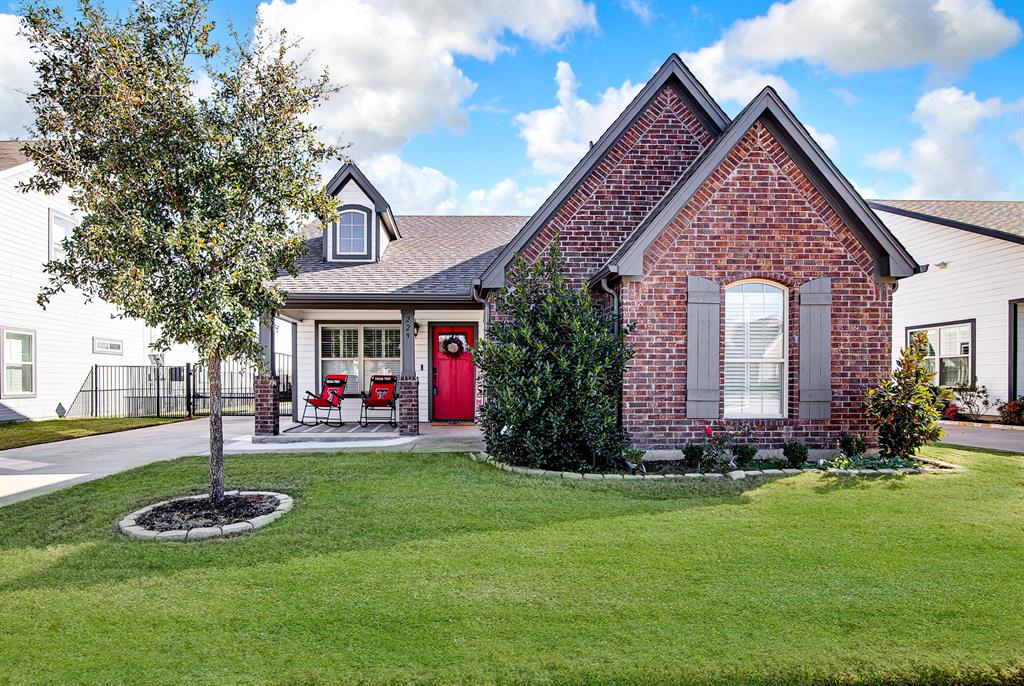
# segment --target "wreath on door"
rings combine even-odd
[[[457,358],[462,355],[465,350],[465,344],[461,337],[454,335],[452,335],[441,341],[441,350],[447,355],[452,358]]]

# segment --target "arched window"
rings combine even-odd
[[[365,212],[357,210],[344,210],[339,216],[336,251],[340,255],[365,255],[367,251],[367,216]]]
[[[725,289],[725,361],[724,416],[729,417],[776,418],[784,417],[786,404],[787,294],[784,288],[769,282],[749,280],[735,283]]]

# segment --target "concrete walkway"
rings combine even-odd
[[[183,456],[208,454],[208,423],[205,418],[0,451],[0,506],[146,464]],[[482,449],[482,442],[478,427],[436,427],[421,424],[421,436],[378,440],[355,441],[342,444],[322,443],[252,444],[253,417],[224,417],[225,453],[299,452],[318,451],[328,452],[389,450],[404,451],[461,451]]]
[[[962,426],[945,422],[940,422],[945,433],[941,443],[1002,450],[1024,453],[1024,431],[991,427]]]

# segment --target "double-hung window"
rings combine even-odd
[[[3,330],[2,346],[3,350],[3,382],[0,391],[3,397],[33,396],[36,391],[36,344],[35,333],[31,331],[7,328]]]
[[[925,363],[929,370],[936,373],[933,383],[945,387],[969,385],[973,379],[972,356],[973,322],[966,321],[948,324],[911,328],[907,330],[908,341],[913,334],[921,332],[926,333],[928,348]]]
[[[320,331],[320,363],[321,383],[327,374],[348,374],[347,393],[355,393],[369,388],[369,377],[375,374],[398,374],[401,367],[401,332],[399,326],[365,325],[322,325]]]
[[[346,210],[341,212],[338,222],[336,238],[336,251],[339,256],[362,256],[367,254],[367,215],[363,211],[355,210]]]
[[[780,418],[785,416],[786,346],[787,318],[786,290],[776,285],[759,281],[748,281],[735,284],[725,289],[724,411],[725,417]]]
[[[63,244],[64,239],[71,239],[74,231],[77,225],[72,218],[68,216],[51,209],[49,212],[49,239],[50,243],[49,256],[49,260],[57,260],[62,259],[65,255]]]

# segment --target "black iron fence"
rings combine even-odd
[[[210,405],[208,368],[203,364],[186,364],[181,366],[129,365],[109,366],[96,364],[90,371],[65,416],[74,418],[93,417],[190,417],[208,415]],[[229,360],[221,366],[222,410],[224,415],[253,415],[255,410],[253,380],[256,370],[252,364]],[[279,370],[281,395],[280,414],[291,415],[291,355],[276,354],[275,367]]]

